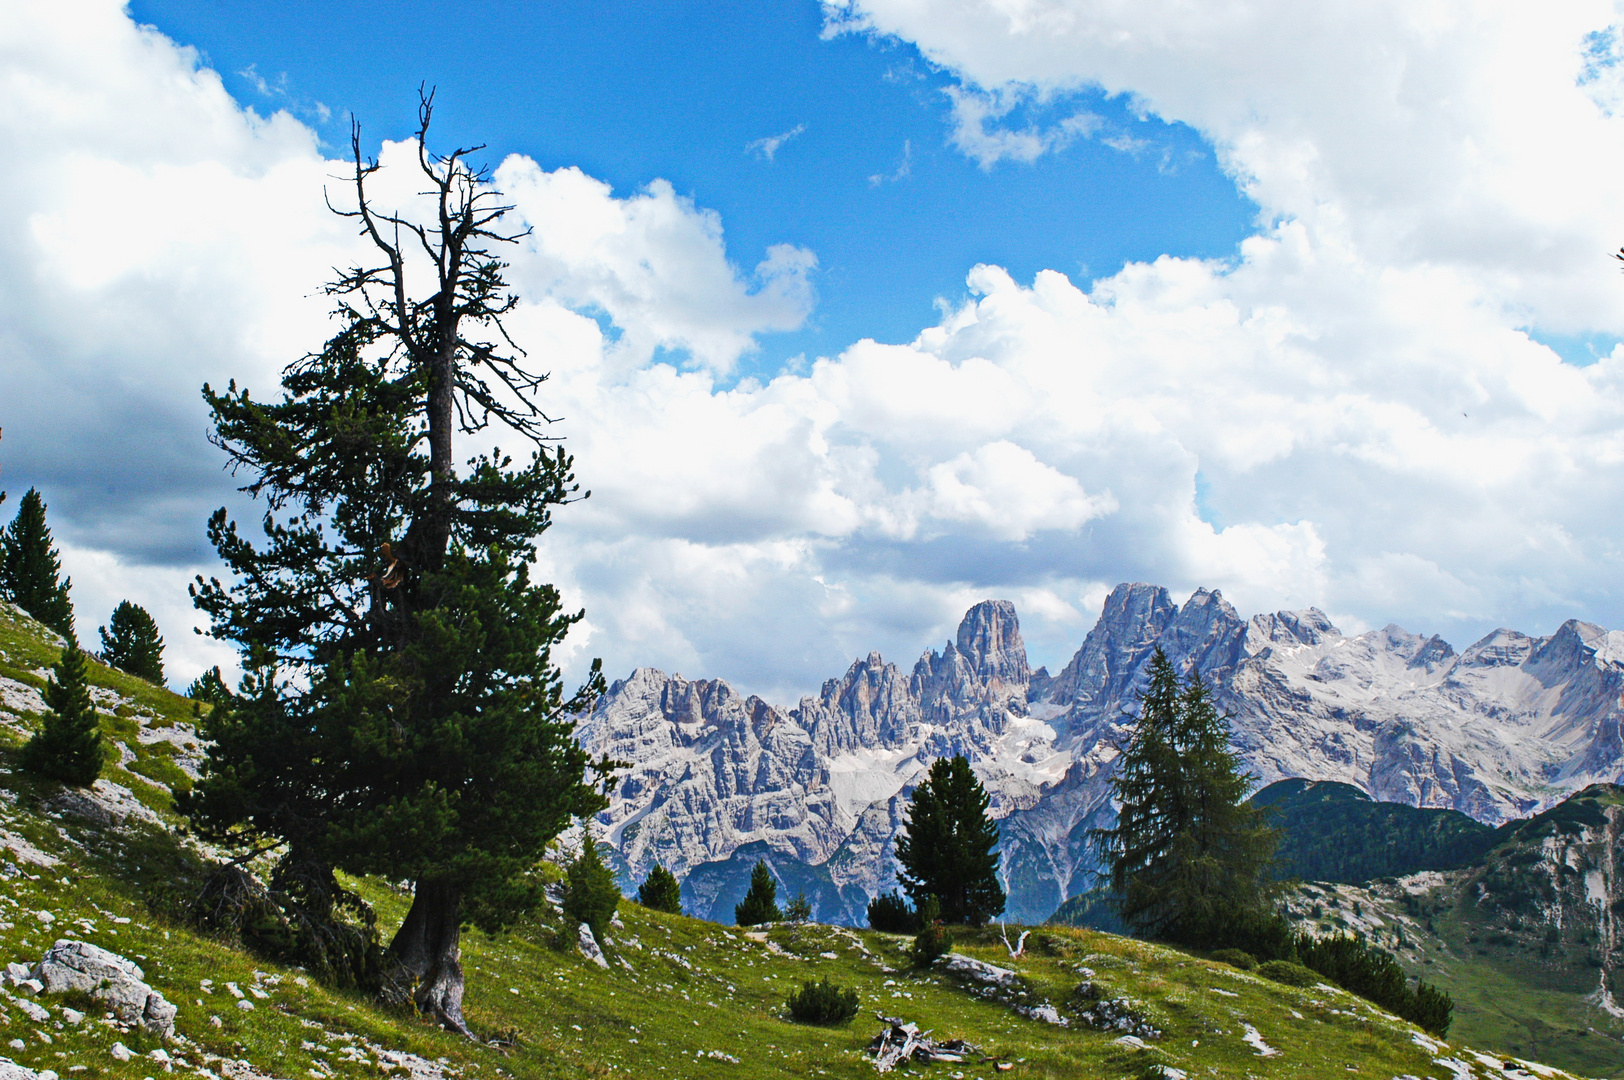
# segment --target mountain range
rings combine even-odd
[[[1088,829],[1111,822],[1110,781],[1118,746],[1134,723],[1150,657],[1159,646],[1182,672],[1198,672],[1231,718],[1233,744],[1261,785],[1288,778],[1346,782],[1382,802],[1455,809],[1491,826],[1536,812],[1591,783],[1617,781],[1624,772],[1620,695],[1624,688],[1624,634],[1572,619],[1547,638],[1498,629],[1464,650],[1395,627],[1344,636],[1318,608],[1243,617],[1216,591],[1198,590],[1181,606],[1164,587],[1119,584],[1071,661],[1057,674],[1029,667],[1015,607],[992,599],[971,607],[945,648],[927,651],[907,671],[873,652],[791,708],[741,695],[720,679],[693,680],[643,667],[614,684],[576,731],[586,749],[630,763],[594,832],[613,847],[624,881],[639,881],[657,861],[684,879],[684,900],[696,914],[725,919],[755,858],[765,858],[781,880],[806,892],[819,919],[861,923],[867,899],[895,885],[892,842],[905,820],[908,795],[934,758],[963,752],[989,791],[1001,834],[1009,919],[1037,922],[1092,885],[1099,866],[1087,842]]]

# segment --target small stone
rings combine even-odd
[[[235,982],[227,982],[225,985],[227,989],[234,998],[240,999],[244,998],[244,994]]]
[[[30,1019],[37,1023],[47,1022],[50,1018],[50,1013],[46,1008],[30,1000],[20,998],[15,1001],[16,1007]]]
[[[110,1054],[117,1060],[124,1062],[131,1060],[132,1056],[132,1052],[121,1042],[115,1042],[110,1049]]]
[[[214,1028],[222,1028],[222,1019],[217,1015],[210,1015],[209,1022]]]
[[[162,1063],[166,1063],[171,1060],[170,1055],[164,1050],[160,1048],[151,1051],[148,1056],[153,1060]]]
[[[55,917],[51,912],[44,910],[35,911],[35,917],[41,924],[49,925],[55,921]]]
[[[71,1026],[75,1026],[84,1021],[85,1013],[64,1006],[61,1010],[61,1014],[64,1021]]]
[[[236,1006],[240,1011],[253,1011],[255,1008],[254,1002],[245,999],[237,1001]]]
[[[8,1042],[8,1046],[12,1049],[17,1050],[26,1050],[26,1043],[21,1038],[14,1038]]]
[[[37,1080],[59,1080],[59,1074],[52,1070],[47,1069],[39,1072],[37,1075]]]

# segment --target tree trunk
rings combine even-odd
[[[386,978],[385,997],[403,1003],[408,997],[419,1011],[459,1034],[472,1037],[462,1017],[464,975],[460,960],[461,891],[448,884],[419,880],[415,884],[413,904],[389,948],[389,974]]]

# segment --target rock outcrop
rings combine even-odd
[[[1624,634],[1572,620],[1546,639],[1498,630],[1458,654],[1447,642],[1394,627],[1346,637],[1317,609],[1242,617],[1217,591],[1199,590],[1181,605],[1157,585],[1123,584],[1110,593],[1095,627],[1059,674],[1030,670],[1014,605],[993,599],[974,606],[941,651],[927,651],[907,672],[873,652],[790,710],[739,695],[721,680],[693,681],[644,668],[615,684],[577,732],[586,749],[632,763],[600,821],[631,879],[639,880],[657,860],[683,878],[693,867],[727,861],[741,846],[760,843],[776,855],[827,870],[823,920],[861,921],[861,901],[895,884],[891,844],[904,822],[907,796],[934,758],[963,752],[987,787],[1001,825],[1010,919],[1037,920],[1092,884],[1097,866],[1086,840],[1090,829],[1111,823],[1110,784],[1118,744],[1134,721],[1150,658],[1159,646],[1183,672],[1198,672],[1233,719],[1233,744],[1261,783],[1292,777],[1349,782],[1380,800],[1454,808],[1494,825],[1553,804],[1571,791],[1624,776]]]
[[[167,1036],[173,1033],[177,1008],[146,983],[144,971],[135,963],[106,950],[84,942],[63,939],[56,941],[30,973],[30,977],[41,984],[45,993],[55,994],[75,992],[103,1001],[122,1023],[137,1023],[156,1035]]]

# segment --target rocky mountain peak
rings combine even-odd
[[[1014,605],[1008,600],[986,600],[975,605],[966,614],[959,625],[956,637],[957,650],[967,661],[970,671],[984,684],[990,687],[996,682],[1005,692],[1018,692],[1023,698],[1030,679],[1030,671]]]

